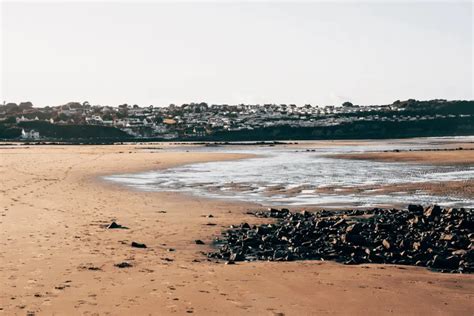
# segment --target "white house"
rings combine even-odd
[[[39,132],[35,131],[36,130],[31,130],[27,132],[23,129],[22,128],[21,138],[24,139],[39,139],[40,137],[40,136]]]

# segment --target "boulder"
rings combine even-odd
[[[138,243],[133,241],[131,244],[131,247],[138,248],[147,248],[147,246],[146,245],[142,243]]]

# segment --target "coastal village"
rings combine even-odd
[[[472,116],[465,113],[432,113],[420,110],[439,105],[444,106],[458,102],[473,102],[469,101],[454,101],[438,100],[424,101],[409,100],[405,101],[396,101],[388,105],[361,106],[346,102],[338,106],[313,106],[309,104],[302,106],[282,104],[249,105],[245,104],[233,105],[209,105],[205,102],[185,104],[179,106],[172,104],[168,106],[141,106],[124,104],[117,106],[92,105],[87,102],[71,102],[58,106],[34,107],[31,102],[13,103],[4,102],[0,109],[0,124],[11,124],[21,127],[23,122],[42,121],[56,125],[89,125],[111,127],[121,130],[131,137],[136,138],[159,138],[172,140],[185,137],[190,138],[197,138],[212,135],[217,132],[250,131],[257,129],[281,126],[294,127],[316,127],[333,126],[353,122],[368,122],[372,121],[387,122],[418,121]],[[33,128],[23,127],[18,138],[29,139],[41,139],[42,135]]]

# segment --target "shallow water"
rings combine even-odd
[[[353,194],[338,192],[347,187],[356,187],[368,185],[382,185],[412,182],[441,182],[445,181],[474,179],[474,167],[466,166],[442,166],[336,159],[324,157],[329,154],[346,152],[383,150],[430,147],[422,143],[416,144],[378,144],[357,146],[342,146],[321,148],[308,152],[302,149],[276,147],[238,148],[226,147],[193,149],[200,150],[239,153],[250,153],[260,155],[256,158],[233,161],[212,162],[191,164],[163,170],[104,177],[108,180],[121,183],[136,189],[148,191],[178,191],[206,197],[222,198],[254,202],[267,205],[344,205],[367,206],[387,204],[432,203],[470,207],[474,207],[474,197],[469,199],[452,196],[434,196],[421,192],[412,193],[400,192],[388,194],[378,194],[376,190]],[[316,192],[326,187],[337,187],[329,192]]]

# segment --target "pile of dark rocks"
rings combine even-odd
[[[474,209],[454,208],[442,208],[436,205],[425,207],[418,205],[409,205],[407,209],[382,209],[306,212],[291,212],[287,209],[270,209],[266,211],[251,212],[256,216],[277,219],[272,223],[252,226],[247,223],[243,223],[237,227],[233,226],[215,241],[216,251],[208,254],[209,258],[221,259],[231,263],[238,261],[268,260],[273,261],[309,260],[332,260],[347,264],[380,263],[423,266],[444,272],[474,273]]]

